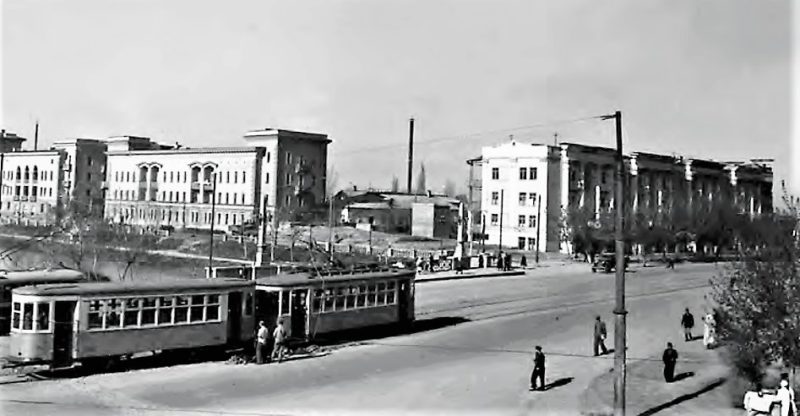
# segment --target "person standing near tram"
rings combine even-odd
[[[259,324],[259,329],[257,333],[256,354],[256,360],[257,364],[263,364],[265,356],[265,351],[267,347],[269,332],[263,320]]]
[[[277,357],[278,364],[283,360],[285,352],[286,334],[282,319],[279,319],[276,327],[273,332],[274,344],[274,348],[272,353],[272,357],[273,361]]]

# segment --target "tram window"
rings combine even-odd
[[[376,295],[375,291],[376,287],[375,285],[368,285],[367,287],[368,291],[367,300],[367,305],[368,307],[375,306],[376,304]]]
[[[253,294],[251,293],[247,293],[245,299],[245,304],[244,315],[249,316],[253,315]],[[215,296],[219,296],[217,295],[212,295]]]
[[[177,296],[174,316],[174,323],[183,323],[188,321],[188,311],[189,297],[185,296]]]
[[[356,299],[357,287],[353,286],[349,286],[351,287],[348,287],[348,292],[346,306],[349,310],[356,307]]]
[[[386,292],[383,290],[377,292],[377,305],[385,305],[386,303]]]
[[[394,304],[395,302],[395,291],[393,290],[386,292],[386,303],[389,304]]]
[[[139,310],[139,299],[128,299],[124,302],[125,304],[125,309],[123,323],[124,327],[138,326]]]
[[[382,282],[381,282],[377,284],[377,289],[378,291],[382,291],[386,290],[386,283]]]
[[[364,307],[366,303],[366,294],[367,290],[366,285],[359,285],[358,289],[357,302],[357,307]]]
[[[50,307],[49,303],[38,303],[37,308],[37,323],[36,323],[38,331],[47,331],[49,328],[49,323]]]
[[[172,325],[172,297],[162,297],[158,299],[158,325]]]
[[[119,328],[121,323],[122,307],[122,302],[116,299],[111,299],[107,301],[107,306],[105,316],[105,329],[115,328]]]
[[[333,311],[333,302],[334,304],[333,297],[333,290],[331,289],[326,289],[325,292],[324,304],[323,304],[325,313],[326,312],[331,311]]]
[[[339,287],[341,288],[337,288],[336,292],[335,303],[335,310],[345,310],[345,305],[346,295],[344,291],[346,289]]]
[[[214,295],[208,295],[207,298],[206,313],[205,320],[210,321],[219,320],[219,295]]]
[[[22,330],[32,330],[33,324],[33,303],[23,303],[23,321]]]
[[[89,312],[87,317],[89,329],[103,329],[103,300],[94,300],[89,302]]]
[[[391,282],[387,282],[387,290],[393,291],[394,289],[395,291],[396,283],[395,281],[389,281]]]
[[[320,312],[320,311],[322,304],[322,299],[324,292],[320,289],[316,289],[313,296],[312,303],[312,312]]]
[[[20,320],[21,310],[21,304],[18,302],[14,302],[13,304],[12,321],[12,326],[15,330],[20,328],[20,324],[21,318]]]
[[[204,305],[204,295],[195,295],[191,297],[190,320],[192,322],[198,322],[203,321]]]
[[[156,297],[149,297],[144,299],[143,297],[142,302],[141,325],[155,325],[156,305]]]

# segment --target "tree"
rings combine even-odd
[[[426,179],[426,175],[424,163],[421,166],[420,171],[417,178],[416,185],[416,194],[424,194],[427,192]]]
[[[331,163],[327,168],[325,183],[326,200],[330,197],[336,193],[336,188],[338,184],[338,174],[334,168],[334,167]]]
[[[787,210],[764,216],[750,224],[749,232],[736,234],[741,241],[738,260],[712,279],[712,297],[718,317],[717,331],[720,338],[729,348],[729,359],[740,374],[752,382],[759,382],[767,367],[776,363],[794,368],[800,364],[800,277],[798,267],[800,259],[800,245],[798,241],[798,216],[797,207],[791,206]]]
[[[456,185],[452,180],[448,179],[445,183],[444,188],[444,194],[449,197],[455,197],[456,193]]]
[[[397,176],[393,176],[391,186],[391,192],[395,193],[399,192],[399,180]]]

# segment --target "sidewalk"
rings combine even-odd
[[[729,368],[723,363],[718,351],[704,349],[701,341],[697,340],[689,343],[680,342],[675,344],[680,356],[676,369],[676,381],[668,384],[663,379],[663,365],[660,354],[648,361],[628,362],[626,379],[626,413],[634,415],[649,415],[686,414],[685,409],[690,408],[702,414],[707,414],[714,409],[719,410],[725,403],[709,404],[704,395],[712,395],[707,393],[723,389],[722,385],[729,374]],[[581,397],[581,415],[613,415],[614,381],[613,370],[594,379]],[[681,406],[685,410],[681,413],[672,413]],[[695,406],[698,396],[704,406]]]
[[[494,277],[521,276],[525,274],[525,270],[519,269],[508,271],[500,271],[494,268],[483,268],[481,269],[472,269],[464,270],[463,273],[458,274],[454,271],[448,271],[429,273],[417,274],[415,280],[417,283],[449,280]]]

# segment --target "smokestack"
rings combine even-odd
[[[34,151],[38,150],[38,142],[39,124],[37,119],[35,127],[34,144]]]
[[[412,189],[412,180],[413,158],[413,147],[414,125],[414,118],[411,118],[409,125],[409,144],[408,155],[407,178],[407,193],[411,195]]]

